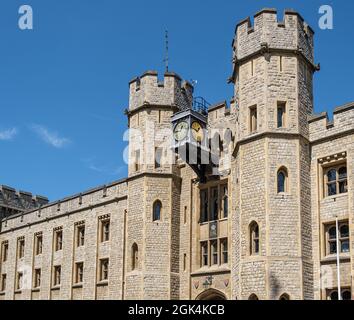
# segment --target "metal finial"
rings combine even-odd
[[[165,59],[164,59],[166,71],[167,73],[169,70],[169,37],[168,30],[166,30],[165,33],[165,48],[166,50],[165,55]]]

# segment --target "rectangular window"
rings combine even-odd
[[[340,222],[338,226],[338,231],[335,223],[326,226],[326,255],[333,255],[337,253],[337,237],[338,235],[339,247],[340,245],[339,252],[342,253],[349,253],[350,249],[350,241],[349,226],[348,221],[344,222]]]
[[[140,150],[136,150],[135,153],[135,172],[141,171],[140,170],[140,165],[141,161],[140,156]]]
[[[202,242],[201,245],[201,265],[202,267],[207,266],[208,266],[208,242]]]
[[[188,223],[187,222],[187,213],[188,207],[186,206],[184,206],[184,224]]]
[[[226,239],[221,239],[220,242],[220,246],[221,246],[220,250],[221,254],[221,264],[227,264],[228,262],[228,240]]]
[[[6,280],[7,276],[6,274],[2,274],[1,279],[1,290],[3,293],[6,289]]]
[[[284,128],[286,125],[285,119],[286,115],[286,103],[280,102],[278,102],[277,111],[277,127],[280,128]]]
[[[78,284],[83,283],[83,278],[84,266],[83,262],[80,262],[75,264],[75,283]]]
[[[283,72],[283,56],[279,56],[279,71],[282,72]]]
[[[43,250],[43,238],[42,234],[39,234],[35,236],[35,254],[37,255],[41,255]]]
[[[208,190],[202,190],[200,193],[200,210],[201,214],[200,217],[201,223],[204,223],[208,221],[208,202],[209,204],[208,195]]]
[[[7,241],[6,241],[2,243],[1,248],[1,260],[2,262],[6,262],[8,258],[8,250],[9,246]]]
[[[339,194],[343,194],[348,192],[348,184],[347,167],[346,163],[332,167],[326,168],[324,171],[324,180],[325,184],[324,186],[325,192],[325,196],[334,196]]]
[[[250,132],[253,133],[257,131],[257,106],[253,106],[249,109],[250,114],[249,119],[250,117]]]
[[[81,247],[84,246],[85,242],[85,226],[83,225],[81,225],[77,227],[77,237],[76,241],[77,243],[77,247]]]
[[[211,257],[211,264],[214,265],[218,264],[218,243],[215,239],[215,241],[211,241],[210,243]]]
[[[222,185],[221,188],[221,200],[222,214],[222,218],[227,218],[228,216],[228,206],[229,208],[228,201],[229,201],[228,194],[228,186],[226,185]]]
[[[218,187],[211,189],[211,218],[210,216],[211,221],[215,221],[218,220],[219,201],[218,194]]]
[[[187,257],[187,256],[185,253],[183,256],[183,270],[186,271]]]
[[[100,275],[99,279],[100,281],[104,281],[108,280],[109,272],[109,259],[101,259],[100,262]]]
[[[162,150],[163,152],[162,148],[157,148],[159,147],[155,148],[155,169],[160,168],[161,168],[162,158]]]
[[[101,242],[105,242],[109,241],[110,237],[110,221],[109,219],[107,220],[102,220],[101,223]]]
[[[25,240],[22,238],[18,240],[18,258],[20,259],[24,257],[25,251]]]
[[[35,269],[34,274],[34,288],[39,288],[41,285],[41,269]]]
[[[62,250],[63,240],[63,234],[62,230],[57,230],[59,231],[55,231],[55,251],[60,251]]]
[[[18,272],[17,274],[16,283],[16,290],[21,290],[23,286],[23,274],[22,272]]]
[[[54,266],[53,283],[54,286],[59,286],[61,283],[61,266]]]

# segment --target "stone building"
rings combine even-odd
[[[354,103],[335,108],[332,122],[325,113],[313,114],[313,74],[320,69],[314,62],[314,32],[297,12],[286,10],[282,21],[278,21],[276,9],[263,9],[254,16],[254,26],[249,18],[238,23],[233,43],[233,71],[229,81],[235,88],[230,104],[222,102],[205,109],[206,103],[193,99],[193,86],[174,73],[166,73],[161,82],[156,72],[149,71],[130,82],[129,106],[126,112],[130,129],[129,172],[127,178],[53,203],[39,202],[40,206],[21,206],[21,211],[1,216],[0,299],[276,299],[338,299],[337,248],[339,252],[341,295],[344,299],[352,299],[354,260]],[[190,161],[193,150],[197,152],[196,162]],[[203,154],[212,162],[201,163]],[[179,148],[170,148],[177,143]]]

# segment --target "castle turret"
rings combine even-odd
[[[149,71],[130,82],[130,92],[128,116],[130,132],[129,137],[129,169],[128,188],[129,192],[127,226],[126,233],[127,240],[126,277],[126,299],[137,298],[137,291],[142,299],[177,299],[179,295],[179,251],[180,179],[177,168],[173,163],[175,156],[171,149],[171,139],[172,135],[171,118],[174,113],[191,107],[193,99],[193,87],[174,73],[166,73],[162,82],[159,82],[157,72]]]
[[[292,299],[312,299],[312,286],[310,190],[309,179],[310,171],[309,128],[307,119],[313,110],[313,74],[318,68],[314,63],[313,32],[300,15],[292,10],[285,10],[283,21],[278,21],[276,9],[265,9],[254,15],[254,26],[248,17],[237,25],[233,48],[233,75],[231,79],[235,84],[235,107],[234,112],[238,113],[238,122],[236,126],[236,149],[235,154],[237,165],[233,172],[235,197],[233,205],[237,210],[233,222],[233,233],[240,238],[240,250],[233,259],[240,276],[238,285],[234,287],[233,295],[241,298],[278,299],[283,295]]]

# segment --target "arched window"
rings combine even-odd
[[[255,300],[253,301],[259,300],[258,296],[255,294],[254,294],[250,295],[251,296],[247,299],[250,300]]]
[[[342,300],[351,300],[351,292],[348,290],[346,290],[342,292]]]
[[[330,300],[338,300],[338,292],[336,291],[332,291],[334,292],[331,292],[330,296]]]
[[[161,201],[158,200],[154,202],[153,209],[153,221],[157,221],[161,220],[161,213],[162,205]]]
[[[341,166],[334,168],[330,168],[326,171],[325,176],[326,184],[327,184],[325,197],[326,196],[333,196],[339,194],[347,193],[348,191],[347,174],[347,167],[345,166]]]
[[[259,254],[259,227],[257,223],[256,222],[252,222],[250,225],[250,253],[251,255],[255,255]]]
[[[134,270],[138,268],[139,257],[138,252],[138,247],[136,243],[134,243],[132,247],[132,257],[131,255],[132,261],[132,270]]]
[[[290,300],[290,296],[288,294],[284,293],[284,294],[280,296],[279,300],[283,301],[287,301]]]
[[[287,192],[287,185],[288,173],[286,168],[282,168],[278,171],[277,176],[277,193],[283,193]]]

